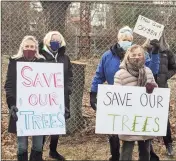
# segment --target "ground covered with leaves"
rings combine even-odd
[[[62,136],[60,138],[58,146],[58,151],[65,156],[67,160],[106,160],[110,157],[110,153],[107,135],[98,135],[94,134],[95,124],[95,112],[90,108],[89,99],[89,92],[92,78],[95,72],[96,67],[100,59],[97,58],[86,60],[81,60],[87,63],[86,72],[85,86],[84,90],[83,105],[82,110],[84,118],[87,123],[85,128],[78,132],[70,135]],[[16,135],[7,133],[8,121],[8,109],[6,104],[4,88],[4,83],[6,78],[6,74],[8,63],[8,57],[3,55],[2,60],[2,109],[1,114],[2,112],[1,123],[1,132],[2,148],[1,152],[3,160],[16,160],[17,146]],[[176,153],[176,93],[176,76],[169,80],[169,85],[171,89],[170,114],[169,112],[170,123],[171,122],[172,137],[174,141],[173,144]],[[161,160],[176,160],[176,154],[172,158],[167,156],[165,147],[163,142],[162,137],[157,137],[159,138],[154,139],[153,143],[155,152],[159,155]],[[45,160],[49,160],[48,154],[49,144],[49,137],[47,137],[46,146],[45,144],[43,155]],[[137,144],[136,144],[133,155],[133,157],[136,161],[138,159],[138,155]],[[31,141],[31,137],[29,137],[29,151],[30,153]]]

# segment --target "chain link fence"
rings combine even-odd
[[[111,1],[82,2],[60,1],[1,1],[1,8],[2,17],[1,22],[1,45],[2,43],[1,51],[3,58],[2,62],[7,65],[6,55],[10,56],[11,55],[16,54],[22,39],[26,35],[34,35],[41,42],[46,33],[51,30],[57,30],[62,33],[66,41],[67,47],[67,53],[73,62],[74,81],[73,88],[73,93],[71,96],[71,118],[68,122],[68,131],[72,133],[86,128],[94,131],[95,117],[95,112],[90,108],[89,101],[89,93],[93,76],[94,76],[97,65],[102,54],[112,45],[117,42],[117,33],[120,28],[126,25],[134,28],[136,22],[139,15],[141,15],[153,20],[164,25],[165,27],[167,40],[173,52],[176,53],[176,2],[172,1],[126,1]],[[134,33],[134,43],[143,44],[146,39]],[[2,109],[3,114],[7,113],[7,108],[4,102]],[[4,68],[2,72],[6,73],[6,68]],[[3,78],[5,80],[4,75]]]

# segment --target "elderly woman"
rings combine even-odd
[[[46,61],[46,62],[59,63],[63,63],[64,67],[64,86],[65,104],[65,119],[68,119],[70,116],[70,101],[69,96],[71,93],[72,80],[73,76],[72,72],[72,68],[69,57],[65,54],[66,48],[66,44],[63,36],[57,31],[51,31],[45,35],[43,42],[43,47],[41,51],[41,54],[45,57]],[[51,158],[61,160],[65,160],[65,159],[62,155],[57,152],[57,147],[59,136],[60,135],[52,135],[51,137],[50,146],[50,150],[49,154]]]
[[[117,36],[117,41],[114,45],[110,47],[110,49],[105,52],[102,56],[100,62],[97,67],[95,75],[92,81],[90,96],[90,104],[93,109],[96,110],[97,96],[97,94],[98,84],[102,84],[107,81],[107,83],[113,85],[114,83],[114,76],[115,74],[119,69],[120,64],[123,59],[125,55],[126,50],[132,45],[133,41],[133,32],[131,28],[127,26],[121,28],[118,33]],[[119,135],[110,135],[109,138],[111,156],[108,160],[115,161],[119,161],[120,153],[119,154],[120,144],[118,136]],[[159,67],[159,55],[157,49],[151,53],[151,57],[146,56],[145,63],[145,65],[149,67],[152,71],[154,75],[156,75],[158,71]],[[155,44],[151,44],[152,46]],[[155,45],[154,48],[155,50]]]
[[[25,36],[22,41],[20,45],[19,49],[16,55],[12,56],[9,60],[9,62],[6,80],[5,84],[6,98],[7,103],[10,111],[10,119],[8,131],[11,133],[15,133],[17,132],[16,127],[17,116],[16,112],[18,112],[18,108],[16,106],[16,96],[17,86],[16,88],[17,81],[16,83],[17,77],[17,72],[16,68],[17,66],[17,62],[44,62],[44,57],[39,54],[38,47],[38,43],[34,36]],[[30,157],[30,161],[42,161],[42,150],[43,136],[33,136],[32,139],[32,147]],[[19,136],[21,137],[17,137],[18,155],[17,153],[18,161],[28,161],[28,137],[26,136]]]
[[[143,87],[145,86],[148,93],[150,93],[153,91],[154,87],[158,87],[153,76],[152,72],[149,68],[145,66],[145,57],[144,50],[141,46],[137,45],[134,45],[128,49],[124,59],[120,66],[120,70],[115,74],[114,79],[114,85],[129,86],[136,86]],[[132,153],[134,146],[135,141],[138,141],[139,151],[139,160],[142,161],[149,161],[150,159],[150,139],[152,139],[152,137],[148,136],[135,136],[119,135],[119,139],[123,141],[122,150],[120,160],[132,160]]]

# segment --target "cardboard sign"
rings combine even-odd
[[[155,39],[159,40],[162,35],[162,33],[164,29],[164,25],[158,23],[143,16],[139,15],[139,16],[133,31],[134,32],[151,40]]]
[[[170,96],[170,88],[155,88],[152,94],[147,94],[145,88],[143,87],[118,86],[115,85],[98,85],[98,97],[96,117],[96,133],[101,134],[118,134],[137,135],[160,136],[166,136],[167,125],[168,119],[169,104]]]
[[[57,63],[47,63],[25,62],[18,62],[17,65],[17,106],[18,110],[17,133],[18,136],[26,136],[41,135],[64,134],[66,133],[65,124],[65,119],[64,115],[65,111],[64,98],[64,91],[63,64]]]

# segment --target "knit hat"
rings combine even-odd
[[[131,40],[132,42],[133,38],[133,33],[132,29],[128,26],[124,26],[126,27],[121,28],[118,33],[117,38],[118,36],[118,40],[121,40],[122,38],[122,40],[126,39],[126,38]]]

